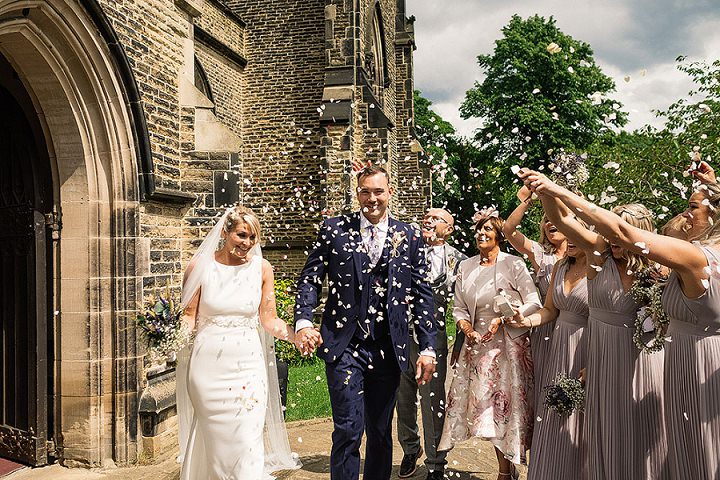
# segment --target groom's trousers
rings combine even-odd
[[[376,341],[370,337],[364,340],[354,337],[350,344],[335,362],[325,364],[334,422],[333,441],[330,462],[331,480],[355,480],[359,478],[360,462],[360,448],[363,432],[367,434],[364,471],[364,480],[389,480],[392,469],[392,421],[400,375],[400,371],[389,335],[384,335]]]

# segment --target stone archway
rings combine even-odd
[[[127,92],[107,44],[93,20],[80,2],[69,0],[0,0],[0,53],[10,63],[30,96],[45,137],[52,171],[54,204],[62,228],[57,232],[53,250],[54,276],[53,280],[54,316],[51,322],[55,348],[51,367],[55,379],[53,404],[54,442],[57,457],[66,464],[98,465],[109,460],[122,464],[132,461],[137,457],[137,401],[143,360],[138,351],[132,314],[141,290],[141,282],[137,276],[135,250],[139,229],[138,214],[139,194],[136,142],[133,133],[133,118],[126,97]]]

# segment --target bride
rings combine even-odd
[[[206,238],[189,264],[183,281],[182,302],[185,307],[184,320],[194,331],[194,342],[179,354],[177,376],[177,397],[180,439],[181,480],[258,480],[272,477],[270,473],[277,470],[300,468],[299,461],[291,455],[281,408],[272,336],[294,342],[294,330],[277,316],[272,267],[261,255],[259,245],[261,229],[257,216],[248,208],[237,206],[227,210]]]

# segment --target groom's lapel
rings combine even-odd
[[[396,254],[393,254],[393,246],[392,241],[394,235],[399,231],[398,226],[398,222],[390,216],[388,226],[388,230],[385,244],[385,248],[388,252],[388,285],[390,286],[394,284],[393,280],[397,269],[396,262],[409,261],[404,254],[405,244],[398,245]]]
[[[362,282],[363,256],[362,248],[363,248],[362,238],[360,230],[360,212],[353,215],[349,224],[350,231],[349,232],[350,245],[352,249],[352,253],[354,268],[358,282]]]

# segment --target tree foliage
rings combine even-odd
[[[627,122],[626,116],[619,103],[606,96],[616,88],[613,80],[604,74],[596,64],[589,44],[576,40],[560,31],[552,17],[546,19],[536,15],[524,20],[516,14],[502,30],[503,37],[496,41],[492,55],[478,55],[478,63],[485,74],[485,80],[476,83],[467,93],[460,110],[463,118],[478,117],[484,121],[484,126],[478,130],[475,137],[481,149],[488,150],[497,161],[506,167],[519,162],[536,169],[548,157],[548,153],[562,148],[569,151],[585,150],[601,135]]]
[[[461,111],[464,117],[481,117],[485,122],[472,141],[459,137],[452,125],[431,110],[431,103],[416,91],[416,125],[420,140],[433,166],[433,205],[446,208],[454,214],[460,230],[454,239],[461,249],[472,255],[475,248],[470,229],[472,214],[483,206],[496,205],[505,218],[517,204],[516,193],[520,185],[510,167],[516,164],[546,171],[548,154],[562,149],[585,155],[589,179],[581,190],[592,201],[606,208],[625,203],[642,202],[655,213],[658,226],[685,209],[692,186],[687,170],[693,159],[701,157],[712,165],[720,155],[720,60],[705,62],[678,57],[678,68],[693,79],[693,90],[656,115],[666,121],[662,128],[645,127],[633,132],[618,131],[616,127],[624,125],[627,117],[620,104],[607,97],[614,89],[614,82],[602,73],[593,60],[591,47],[560,32],[552,18],[530,17],[527,21],[515,16],[504,29],[492,55],[482,55],[477,58],[487,77],[467,92]],[[523,232],[536,239],[541,209],[535,206],[524,220]]]

